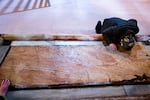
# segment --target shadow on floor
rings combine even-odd
[[[4,15],[18,12],[22,12],[32,10],[41,8],[50,7],[50,0],[0,0],[0,15]]]

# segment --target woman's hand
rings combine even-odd
[[[114,43],[110,43],[112,44],[109,44],[109,47],[114,51],[118,50],[117,49],[117,47]]]

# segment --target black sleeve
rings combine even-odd
[[[113,43],[113,39],[111,38],[114,38],[115,34],[118,29],[117,26],[112,26],[110,27],[109,27],[103,30],[102,33],[107,43],[108,44]]]
[[[134,31],[136,35],[139,31],[139,28],[137,24],[137,20],[133,19],[129,19],[131,20],[128,20],[128,28]]]
[[[101,21],[98,21],[96,27],[95,26],[96,33],[101,33]]]

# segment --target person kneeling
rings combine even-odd
[[[95,28],[97,34],[102,34],[104,38],[104,39],[109,47],[113,50],[117,50],[117,44],[121,44],[119,45],[124,48],[126,50],[131,50],[131,49],[134,45],[136,41],[135,34],[137,34],[139,31],[138,24],[137,26],[137,21],[134,19],[125,20],[120,18],[115,17],[111,17],[111,18],[104,19],[103,24],[104,25],[101,25],[101,21],[98,21],[98,22]]]

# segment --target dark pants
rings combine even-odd
[[[7,99],[3,96],[0,96],[0,100],[5,100]]]

